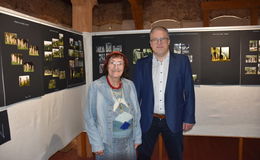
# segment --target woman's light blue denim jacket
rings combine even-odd
[[[111,93],[111,89],[108,84],[105,75],[91,84],[88,90],[88,95],[86,101],[86,105],[84,113],[85,128],[88,134],[89,140],[92,147],[92,152],[96,152],[104,149],[104,143],[108,144],[112,144],[113,132],[113,116],[112,118],[114,101]],[[142,140],[141,139],[140,116],[141,117],[139,104],[137,98],[136,90],[134,85],[132,81],[128,80],[129,79],[122,78],[122,84],[125,100],[129,107],[134,110],[133,121],[133,140],[135,144],[141,144]]]

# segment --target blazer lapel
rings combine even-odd
[[[168,90],[166,89],[170,88],[169,85],[173,85],[172,84],[174,81],[174,75],[176,67],[175,64],[176,64],[175,61],[176,58],[175,58],[174,54],[170,53],[170,58],[169,63],[168,74],[166,84],[165,95],[165,97],[168,92]]]
[[[147,77],[144,79],[147,80],[143,83],[147,83],[149,87],[149,89],[145,92],[150,92],[151,94],[152,101],[154,102],[154,93],[153,84],[153,80],[152,75],[153,77],[152,72],[152,64],[153,56],[150,56],[148,61],[147,62],[145,66],[146,67],[144,71],[147,72]],[[152,108],[154,108],[154,105],[152,105]]]

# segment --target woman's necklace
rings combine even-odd
[[[120,89],[122,86],[122,82],[120,80],[119,85],[118,87],[114,87],[110,82],[108,78],[108,76],[106,76],[106,79],[109,86],[113,89]]]

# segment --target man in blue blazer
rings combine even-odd
[[[138,160],[149,160],[153,152],[154,146],[160,133],[162,135],[169,159],[174,160],[183,160],[183,131],[187,131],[191,129],[195,123],[195,98],[191,67],[188,57],[184,55],[174,54],[169,51],[170,40],[167,28],[156,26],[150,31],[150,45],[153,51],[153,56],[150,56],[137,61],[137,63],[135,67],[134,80],[141,109],[142,144],[138,148]]]

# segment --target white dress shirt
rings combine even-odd
[[[168,73],[169,63],[170,53],[168,52],[166,56],[163,60],[162,62],[158,60],[157,60],[155,56],[153,56],[152,65],[152,75],[153,81],[154,99],[154,113],[161,114],[165,114],[165,91],[167,79]]]

